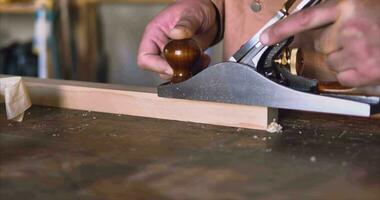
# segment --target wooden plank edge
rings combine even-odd
[[[80,110],[92,111],[117,114],[172,120],[216,125],[251,129],[266,130],[268,124],[277,118],[277,110],[264,107],[249,106],[209,102],[162,98],[158,97],[154,89],[94,83],[71,81],[54,80],[29,78],[24,78],[25,84],[29,92],[34,105],[48,106]]]
[[[0,4],[0,13],[9,14],[32,14],[37,10],[37,6],[35,4],[27,3],[8,3],[6,4]]]

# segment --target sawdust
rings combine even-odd
[[[241,128],[237,128],[237,130],[235,131],[240,132],[244,130],[245,129]]]
[[[275,119],[274,119],[272,123],[268,125],[267,129],[266,131],[270,133],[282,133],[282,131],[283,127],[279,124],[277,123]]]
[[[86,128],[90,126],[90,124],[80,124],[79,126],[75,127],[69,127],[68,130],[71,131],[81,130]]]

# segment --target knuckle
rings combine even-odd
[[[336,47],[333,44],[328,42],[325,40],[317,40],[315,41],[314,42],[314,47],[315,51],[323,54],[327,55],[334,51],[335,49],[336,51]]]
[[[155,27],[158,27],[158,22],[157,24],[156,20],[151,20],[153,21],[149,22],[145,28],[145,31],[153,30],[157,28]]]
[[[148,69],[148,68],[145,61],[144,57],[142,55],[138,55],[137,60],[137,64],[139,68],[144,70]]]
[[[333,38],[332,39],[330,34],[328,34],[324,33],[323,35],[314,40],[313,45],[314,43],[314,49],[318,52],[322,53],[323,54],[329,54],[338,48],[336,44],[336,43]]]
[[[327,56],[325,60],[326,65],[331,69],[333,69],[336,64],[336,63],[333,57],[330,55],[331,56]]]
[[[267,33],[268,33],[270,39],[273,40],[278,40],[284,37],[282,36],[284,35],[283,33],[281,24],[278,24],[278,25],[274,27],[269,29]]]
[[[297,18],[298,16],[297,25],[297,26],[302,27],[306,27],[310,26],[311,22],[314,17],[314,15],[315,15],[313,10],[307,10],[299,12]]]
[[[356,86],[354,85],[349,82],[347,82],[345,78],[341,76],[338,75],[337,78],[338,82],[344,86]]]
[[[321,39],[314,40],[314,41],[313,45],[314,43],[314,48],[316,51],[324,54],[323,48],[322,45]]]
[[[337,74],[337,78],[336,76],[338,82],[344,86],[354,86],[348,81],[347,81],[345,77],[340,74]]]
[[[358,75],[352,76],[346,76],[348,75],[344,73],[340,73],[337,75],[337,79],[342,85],[350,87],[357,87],[363,85],[361,77],[357,76]]]

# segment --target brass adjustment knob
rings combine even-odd
[[[280,54],[274,61],[274,63],[278,64],[283,67],[288,69],[293,75],[302,75],[304,67],[303,56],[301,49],[295,48],[291,50],[287,49],[289,48],[284,48]]]
[[[201,56],[201,49],[196,42],[192,39],[184,39],[182,40],[173,40],[168,43],[164,48],[164,56],[169,64],[172,68],[174,73],[171,82],[174,83],[178,83],[186,80],[193,76],[196,69],[197,64]]]

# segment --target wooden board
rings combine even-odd
[[[202,123],[216,125],[236,127],[265,130],[270,122],[277,117],[277,110],[262,107],[248,106],[218,103],[162,98],[158,97],[154,88],[129,87],[105,84],[56,80],[43,80],[31,78],[23,78],[29,91],[34,105],[40,105],[82,110],[88,110],[109,113],[164,119]]]

